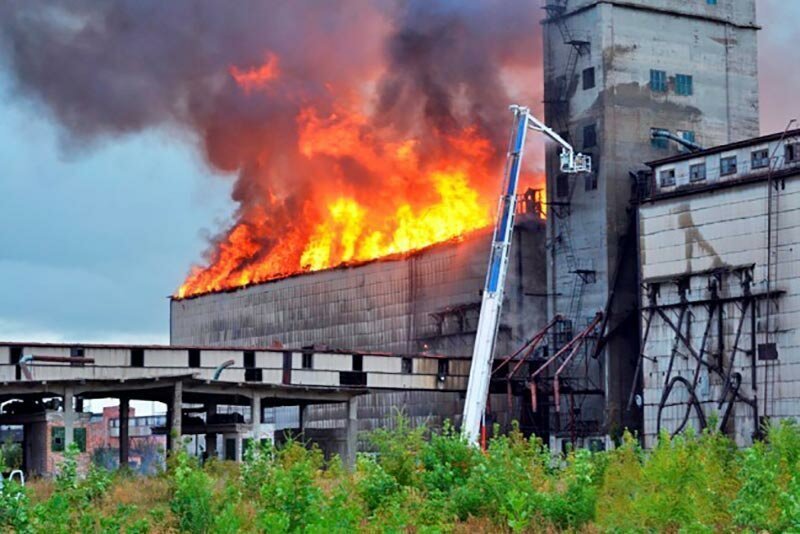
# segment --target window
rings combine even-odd
[[[244,357],[244,368],[255,368],[255,351],[244,351],[243,355]]]
[[[688,96],[693,94],[693,79],[691,75],[677,74],[675,80],[675,88],[676,94],[681,95]]]
[[[764,168],[769,166],[769,149],[762,149],[751,152],[751,168],[754,169]]]
[[[132,348],[131,351],[131,364],[130,362],[131,367],[144,367],[144,349],[140,348]]]
[[[596,126],[594,123],[583,128],[583,148],[585,149],[595,147],[597,143]]]
[[[62,426],[51,426],[51,452],[63,452],[65,449],[65,428]],[[73,428],[73,439],[80,452],[86,452],[86,428]]]
[[[720,163],[720,175],[723,176],[734,174],[736,174],[737,170],[737,157],[735,156],[721,158]]]
[[[800,161],[800,143],[792,143],[785,145],[785,163],[792,163]]]
[[[302,369],[313,369],[313,352],[302,352]]]
[[[667,92],[667,80],[665,71],[657,70],[650,70],[650,87],[652,91],[657,92]]]
[[[438,380],[443,382],[447,376],[449,372],[449,360],[443,358],[438,360],[438,369],[437,376]]]
[[[413,368],[413,362],[412,358],[408,357],[403,357],[401,361],[401,374],[412,374]]]
[[[717,0],[706,0],[706,3],[709,5],[717,5]]]
[[[664,150],[668,149],[669,145],[669,140],[663,137],[658,137],[657,134],[662,133],[669,133],[669,130],[664,129],[660,128],[651,128],[651,146],[658,149]]]
[[[352,355],[352,370],[356,372],[363,372],[363,356],[361,355]]]
[[[188,354],[188,366],[191,368],[197,368],[201,366],[200,353],[200,349],[189,349]]]
[[[70,347],[70,357],[75,358],[84,358],[84,348],[80,347]],[[85,364],[81,362],[72,361],[69,366],[82,366]]]
[[[660,171],[659,176],[660,187],[667,187],[674,186],[676,182],[675,177],[675,169],[670,169],[666,170]]]
[[[10,346],[10,363],[15,366],[15,380],[20,380],[22,376],[22,369],[18,364],[22,357],[22,346]]]
[[[584,69],[582,75],[582,80],[583,90],[591,89],[595,87],[595,71],[594,67],[589,67],[591,68]]]
[[[690,182],[697,182],[702,181],[706,179],[706,168],[705,163],[698,163],[690,166]]]

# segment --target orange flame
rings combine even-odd
[[[235,66],[229,67],[229,73],[235,81],[246,93],[265,87],[270,81],[275,79],[279,76],[278,59],[276,55],[268,53],[265,61],[261,66],[243,70]]]
[[[321,176],[315,177],[313,198],[308,198],[290,221],[277,226],[268,207],[246,213],[217,245],[208,266],[194,269],[175,295],[180,298],[262,282],[301,272],[322,270],[351,262],[361,262],[389,255],[408,253],[490,225],[501,181],[494,149],[475,127],[466,128],[455,134],[431,133],[439,145],[422,150],[420,138],[399,138],[370,127],[368,119],[359,112],[341,109],[324,117],[314,107],[306,107],[297,114],[297,151],[320,170]],[[371,176],[364,188],[352,186],[359,181],[343,179],[352,167]],[[270,190],[270,198],[279,196],[278,192]]]

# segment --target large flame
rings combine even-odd
[[[460,236],[490,224],[496,196],[481,195],[475,184],[490,182],[489,175],[496,175],[490,163],[493,151],[488,141],[479,135],[476,128],[468,127],[455,136],[443,136],[442,156],[429,163],[421,163],[415,139],[386,140],[368,127],[366,119],[358,113],[341,110],[322,119],[313,107],[302,109],[297,118],[299,128],[298,151],[307,158],[331,158],[351,160],[369,172],[382,177],[382,190],[340,190],[348,181],[338,179],[343,170],[332,166],[330,176],[320,176],[318,190],[296,213],[296,220],[265,254],[259,237],[272,232],[270,212],[259,210],[234,226],[217,248],[209,266],[194,269],[177,293],[179,298],[261,282],[305,271],[317,271],[345,263],[363,261],[411,251]]]
[[[175,295],[184,297],[264,281],[291,274],[415,250],[490,224],[500,187],[510,120],[507,104],[541,102],[541,38],[537,21],[542,13],[531,0],[471,0],[467,2],[438,2],[426,0],[336,2],[332,1],[248,2],[246,8],[232,9],[229,2],[119,2],[0,2],[0,57],[19,93],[38,101],[64,129],[65,146],[78,149],[150,129],[196,142],[206,164],[232,180],[231,199],[236,207],[229,223],[212,237],[201,264],[193,268]],[[543,161],[528,151],[526,171],[541,170]]]

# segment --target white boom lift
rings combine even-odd
[[[478,444],[485,411],[491,376],[492,364],[504,294],[510,246],[513,234],[517,188],[527,129],[540,132],[561,145],[560,170],[565,173],[591,172],[591,157],[574,153],[572,146],[551,129],[533,116],[527,107],[512,105],[510,109],[514,115],[502,194],[500,198],[496,223],[474,346],[462,424],[462,433],[473,444]]]

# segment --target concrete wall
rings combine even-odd
[[[364,265],[303,275],[226,293],[212,294],[191,299],[171,301],[171,343],[180,344],[267,346],[276,340],[291,347],[319,344],[342,348],[406,353],[427,352],[458,356],[470,356],[478,317],[482,288],[485,280],[491,234],[484,230],[460,242],[437,245],[405,258],[372,262]],[[503,355],[513,351],[546,323],[544,229],[541,220],[520,218],[514,234],[497,355]],[[368,394],[358,398],[359,429],[364,431],[390,424],[400,410],[415,423],[438,427],[448,418],[458,425],[463,407],[463,393],[442,391],[403,391]],[[400,375],[401,358],[364,357],[364,371],[371,372],[369,387],[387,387],[384,379],[408,388],[440,390],[435,360],[413,359],[413,375]],[[319,442],[326,452],[343,454],[344,408],[337,405],[310,406],[305,413],[306,438]],[[451,360],[447,389],[464,389],[468,372],[469,361]],[[497,411],[504,410],[505,398],[496,401]],[[289,415],[299,423],[299,413],[295,411]],[[512,417],[503,415],[503,423]]]
[[[546,121],[560,131],[567,132],[576,149],[594,156],[597,188],[587,187],[585,177],[571,177],[568,194],[558,196],[555,148],[548,155],[548,201],[568,203],[561,216],[548,218],[549,259],[548,264],[549,314],[567,313],[579,328],[607,304],[618,266],[627,274],[618,285],[607,331],[617,330],[617,335],[608,342],[604,364],[590,364],[588,373],[603,375],[607,427],[632,424],[622,409],[623,396],[629,387],[637,349],[636,328],[621,323],[636,306],[637,290],[634,264],[620,263],[622,237],[629,227],[631,188],[629,172],[643,169],[643,162],[679,153],[677,144],[658,149],[650,143],[651,128],[693,132],[698,143],[709,146],[758,135],[758,89],[754,0],[724,1],[717,6],[679,0],[625,0],[615,1],[569,0],[564,17],[544,24]],[[572,39],[589,41],[572,70],[568,69],[572,46],[564,43],[564,24]],[[693,76],[693,95],[677,95],[675,80],[677,73]],[[653,91],[650,85],[650,69],[667,72],[667,92]],[[582,71],[594,67],[596,87],[583,89]],[[597,146],[587,146],[583,128],[596,125]],[[576,280],[575,270],[594,270],[595,278],[587,284]],[[581,295],[577,307],[573,295]],[[566,104],[557,103],[564,95]]]
[[[751,278],[750,295],[767,295],[767,178],[757,173],[732,179],[727,187],[719,177],[708,176],[716,188],[695,184],[693,189],[670,192],[645,203],[639,208],[642,275],[646,288],[656,287],[659,305],[675,305],[664,312],[699,352],[709,318],[710,283],[717,284],[720,299],[730,299],[723,306],[722,322],[714,314],[707,341],[706,358],[715,365],[742,375],[741,394],[757,402],[757,410],[740,400],[733,403],[730,423],[726,429],[742,446],[750,443],[761,419],[800,416],[800,268],[800,175],[796,174],[781,179],[773,197],[771,290],[783,293],[774,299],[756,298],[756,304],[745,309],[743,304],[749,300],[746,280]],[[655,315],[643,351],[650,359],[643,360],[645,424],[644,434],[647,445],[653,444],[659,422],[658,409],[668,378],[680,375],[693,384],[698,363],[662,316]],[[702,365],[694,389],[705,416],[724,413],[731,395],[723,396],[726,382],[721,374]],[[690,405],[690,389],[679,383],[665,401],[660,419],[663,430],[675,431]],[[777,361],[763,361],[757,358],[758,345],[769,341],[776,342],[779,355]],[[684,281],[687,288],[685,299],[691,304],[680,324],[680,296],[677,281]],[[667,167],[682,169],[694,161],[717,157],[701,156],[655,168],[657,173]],[[765,144],[757,142],[734,152],[749,156],[750,151]],[[699,427],[700,419],[694,410],[690,410],[689,425]],[[649,300],[646,292],[642,297],[642,306],[648,306]],[[768,305],[770,316],[769,337],[767,324]],[[739,350],[734,351],[737,333]]]

